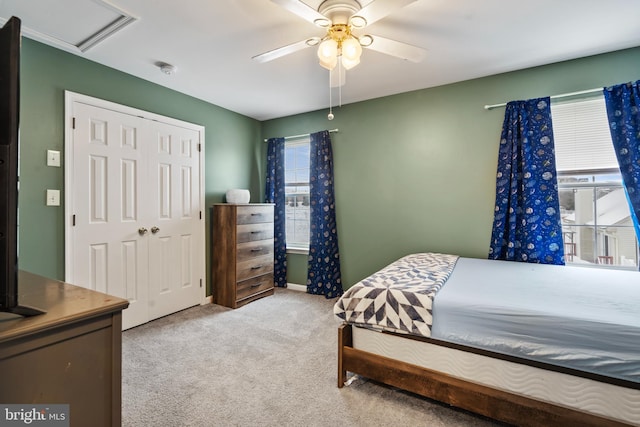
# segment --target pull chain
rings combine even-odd
[[[334,119],[334,115],[332,112],[332,95],[331,80],[331,76],[332,70],[329,70],[329,98],[330,110],[328,116],[327,115],[328,120],[332,120]]]
[[[343,74],[342,69],[342,61],[339,61],[338,67],[339,66],[340,67],[339,70],[339,107],[343,106],[342,105],[342,96],[341,98],[342,93],[341,89],[343,84],[342,78]],[[345,74],[346,77],[346,71],[344,74]]]

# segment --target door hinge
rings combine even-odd
[[[201,277],[200,282],[200,288],[204,287],[203,286],[203,280]]]
[[[76,119],[74,116],[72,119],[72,129],[75,129],[76,123]]]
[[[202,211],[199,211],[199,218],[201,221],[202,217]]]
[[[197,150],[198,148],[198,152],[201,152],[201,143],[198,143]]]
[[[72,226],[75,226],[76,224],[76,216],[74,213],[72,216]]]

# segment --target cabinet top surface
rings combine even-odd
[[[19,271],[19,303],[46,311],[46,313],[29,317],[23,317],[8,313],[0,313],[0,342],[19,336],[75,322],[79,320],[116,312],[124,309],[130,304],[127,300],[55,280],[42,277],[28,272]]]

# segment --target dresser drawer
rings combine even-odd
[[[237,263],[236,280],[238,282],[261,275],[273,272],[274,264],[274,258],[273,253],[269,255],[261,256]]]
[[[273,274],[268,274],[256,277],[237,283],[236,299],[241,300],[274,287]]]
[[[273,254],[274,242],[273,239],[262,240],[250,242],[242,243],[237,244],[237,254],[236,258],[238,262],[245,261],[256,257]]]
[[[236,220],[238,225],[243,224],[268,223],[272,223],[274,216],[274,210],[273,206],[268,205],[266,206],[237,206],[237,218]]]
[[[241,243],[254,241],[261,240],[273,239],[274,233],[273,223],[258,223],[254,224],[245,224],[237,226],[237,236],[236,234],[237,243]]]

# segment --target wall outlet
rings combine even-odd
[[[60,190],[48,189],[47,188],[46,195],[46,205],[49,206],[60,206]]]

